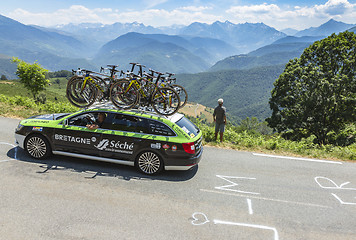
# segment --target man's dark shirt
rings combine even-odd
[[[216,123],[219,124],[223,124],[224,122],[224,117],[226,113],[226,108],[224,106],[218,105],[220,106],[217,106],[214,110],[213,116],[216,116]]]

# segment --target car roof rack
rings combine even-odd
[[[95,109],[100,109],[119,110],[127,111],[129,112],[142,113],[168,119],[172,119],[172,117],[178,114],[179,115],[185,115],[178,113],[176,113],[170,116],[167,116],[159,114],[154,111],[152,107],[144,107],[140,106],[135,108],[129,109],[119,109],[114,106],[110,101],[107,101],[103,102],[96,102],[92,105],[87,108],[83,108],[86,110]]]

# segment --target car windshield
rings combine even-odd
[[[183,117],[175,123],[181,128],[189,135],[192,137],[195,137],[200,131],[198,127],[196,126],[189,120],[185,117],[183,115]]]
[[[59,114],[56,118],[56,120],[58,120],[63,118],[71,114],[72,113],[62,113],[64,114]]]

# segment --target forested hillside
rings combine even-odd
[[[269,45],[259,48],[247,54],[242,54],[238,55],[230,56],[218,62],[209,69],[209,71],[231,70],[246,69],[258,67],[285,64],[291,59],[298,57],[302,54],[303,50],[309,46],[315,41],[322,39],[324,37],[297,37],[287,36],[289,37],[282,38]]]
[[[0,76],[2,75],[6,76],[7,79],[12,79],[16,77],[15,73],[16,71],[16,64],[12,63],[11,61],[11,57],[10,57],[6,55],[0,54]]]
[[[268,101],[274,82],[283,71],[285,65],[279,65],[277,66],[273,66],[256,68],[245,70],[233,70],[213,72],[209,72],[194,74],[181,74],[177,75],[177,83],[183,85],[187,89],[189,96],[189,101],[198,102],[206,106],[213,107],[217,106],[217,99],[221,97],[224,99],[224,106],[226,106],[229,114],[234,116],[234,120],[241,119],[248,117],[254,116],[261,120],[263,120],[270,116],[271,112],[268,103]]]

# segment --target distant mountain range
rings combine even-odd
[[[289,60],[300,56],[305,48],[306,48],[314,42],[322,39],[334,33],[338,33],[347,30],[355,32],[356,28],[355,25],[339,22],[332,19],[318,27],[312,28],[297,32],[294,36],[288,36],[277,40],[271,44],[262,47],[247,54],[233,55],[219,61],[211,67],[209,71],[233,70],[242,69],[246,69],[263,66],[271,66],[275,65],[286,64]]]
[[[236,55],[228,57],[218,62],[211,67],[209,71],[234,70],[242,69],[246,69],[265,66],[269,66],[285,64],[291,59],[295,58],[300,56],[305,49],[315,41],[322,39],[324,37],[299,37],[287,36],[287,37],[280,39],[269,45],[260,48],[247,54]]]
[[[294,51],[279,51],[276,40],[284,39],[287,35],[262,23],[255,23],[235,24],[228,21],[223,22],[219,21],[209,24],[195,22],[187,26],[177,26],[157,28],[139,23],[118,23],[107,25],[92,23],[75,25],[71,24],[49,28],[25,25],[6,17],[0,15],[0,53],[9,56],[15,56],[30,62],[37,60],[45,67],[51,70],[71,69],[79,67],[96,69],[105,64],[119,64],[125,66],[130,60],[137,62],[141,61],[161,71],[189,72],[193,73],[207,70],[212,66],[211,70],[217,70],[224,69],[219,61],[227,57],[236,59],[236,56],[240,56],[239,68],[233,69],[240,69],[265,65],[265,60],[270,62],[267,66],[284,62],[291,56],[297,56],[309,41],[301,40],[300,44],[290,43],[284,45],[283,49],[290,47]],[[345,28],[355,26],[331,20],[317,28],[306,29],[304,33],[316,34],[334,31],[343,31]],[[259,56],[258,60],[251,58],[257,58],[251,53],[245,55],[236,55],[240,53],[247,53],[273,43],[269,48],[270,54],[278,54],[273,58]],[[302,30],[295,35],[303,34]]]
[[[229,55],[237,50],[229,44],[217,39],[194,37],[184,37],[172,35],[156,34],[144,34],[132,32],[121,36],[114,40],[109,42],[103,46],[95,57],[96,61],[103,65],[108,62],[118,64],[127,69],[129,62],[139,62],[154,69],[163,69],[170,72],[200,72],[207,69],[218,60]]]
[[[93,67],[93,64],[89,63],[89,61],[84,59],[80,59],[82,52],[85,52],[85,44],[71,36],[61,34],[54,32],[43,30],[30,26],[25,25],[6,17],[0,15],[0,54],[18,57],[26,61],[32,62],[37,61],[44,66],[52,70],[66,69],[70,69],[73,67],[80,66]]]
[[[206,69],[209,65],[202,59],[184,48],[170,42],[161,42],[152,38],[147,35],[136,33],[128,33],[104,45],[100,50],[95,59],[103,65],[110,63],[118,64],[125,69],[129,69],[129,62],[138,62],[145,65],[148,67],[162,71],[179,72],[198,72]]]
[[[219,39],[231,45],[238,50],[238,53],[246,53],[259,47],[269,44],[282,37],[287,35],[279,31],[262,23],[253,23],[235,24],[228,21],[223,22],[217,21],[212,24],[208,24],[195,22],[187,26],[176,26],[156,28],[135,22],[133,23],[116,23],[107,25],[91,23],[75,25],[71,24],[58,26],[54,30],[71,33],[79,39],[88,38],[94,39],[98,44],[102,43],[103,44],[109,41],[127,33],[132,32],[147,34],[161,34],[185,36]]]
[[[132,23],[116,23],[112,24],[90,23],[73,24],[61,25],[57,26],[51,29],[62,33],[65,32],[77,37],[79,39],[89,39],[95,42],[97,48],[110,41],[122,35],[126,34],[130,32],[134,32],[146,34],[163,34],[164,32],[157,28],[151,26],[147,26],[141,23],[134,22]]]
[[[257,24],[250,23],[238,24],[234,24],[228,21],[222,22],[217,21],[212,24],[194,23],[182,29],[180,32],[181,35],[188,35],[192,36],[197,35],[202,37],[206,37],[215,38],[226,41],[232,45],[240,51],[238,52],[246,53],[257,48],[271,43],[287,35],[279,31],[262,23],[255,23]]]
[[[283,70],[285,64],[291,59],[300,56],[304,49],[314,42],[334,33],[348,30],[356,32],[356,25],[339,22],[332,19],[320,26],[299,31],[292,29],[286,29],[279,31],[262,23],[256,23],[234,24],[230,22],[216,22],[211,24],[193,23],[187,26],[176,26],[157,28],[138,23],[117,23],[109,25],[97,24],[83,24],[75,25],[71,24],[52,28],[25,25],[6,17],[0,15],[0,75],[4,74],[9,78],[14,77],[16,66],[10,62],[12,56],[18,57],[29,62],[37,61],[43,66],[51,71],[60,70],[70,70],[79,67],[95,70],[107,64],[119,64],[120,68],[127,70],[129,62],[139,62],[159,71],[192,74],[181,74],[177,76],[179,82],[186,87],[191,96],[190,100],[214,108],[217,96],[225,97],[228,108],[235,115],[242,119],[247,116],[256,116],[263,120],[270,114],[267,102],[273,83]]]

